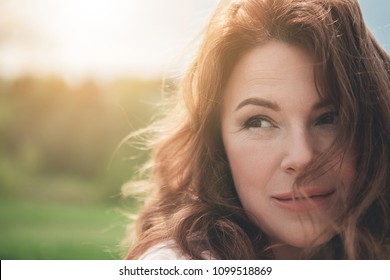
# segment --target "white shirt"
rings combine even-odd
[[[166,241],[168,242],[163,242],[151,247],[144,253],[140,256],[139,260],[190,260],[191,258],[190,256],[186,255],[182,252],[181,251],[173,241]],[[204,251],[201,255],[203,259],[208,260],[215,260],[215,259],[208,251]]]

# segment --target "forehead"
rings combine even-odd
[[[243,55],[236,63],[228,80],[225,90],[224,103],[236,103],[245,98],[259,96],[269,98],[278,101],[278,99],[291,99],[299,98],[311,101],[316,102],[320,99],[315,82],[314,75],[314,58],[312,54],[305,49],[298,46],[279,41],[270,41],[262,45],[255,47]]]
[[[274,41],[274,40],[258,46],[246,52],[237,62],[233,68],[232,75],[236,72],[244,74],[249,78],[255,77],[264,79],[266,81],[267,79],[271,80],[277,78],[287,78],[286,75],[291,75],[291,72],[297,71],[298,72],[303,68],[314,67],[314,58],[312,54],[304,48],[280,41]]]

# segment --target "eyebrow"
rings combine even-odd
[[[262,98],[248,98],[239,103],[235,110],[236,111],[247,105],[252,105],[259,106],[271,109],[275,111],[279,111],[281,110],[280,106],[276,103]],[[332,102],[328,99],[323,99],[317,103],[312,106],[312,110],[317,110],[321,109],[325,107],[332,106]]]
[[[248,98],[239,103],[235,110],[236,111],[247,105],[252,105],[264,107],[271,109],[275,111],[280,111],[280,108],[278,104],[274,102],[270,101],[260,98]]]

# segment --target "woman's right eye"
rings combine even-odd
[[[269,128],[274,127],[274,126],[271,121],[264,117],[257,116],[259,117],[254,117],[250,118],[245,122],[244,127],[249,129],[250,128]]]

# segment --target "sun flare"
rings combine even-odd
[[[186,1],[176,0],[150,0],[146,1],[138,0],[3,0],[0,4],[0,66],[3,70],[1,74],[5,76],[13,76],[25,73],[32,73],[36,75],[56,73],[70,80],[74,78],[93,77],[100,79],[131,75],[153,77],[164,75],[166,70],[173,68],[171,62],[187,47],[206,21],[208,14],[216,4],[217,0],[190,0]]]

